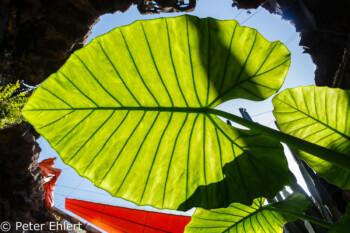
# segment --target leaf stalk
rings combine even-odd
[[[209,109],[206,111],[210,114],[213,114],[225,118],[248,128],[255,131],[270,137],[278,141],[284,142],[289,146],[293,148],[302,150],[315,156],[344,168],[350,170],[350,156],[346,156],[346,155],[315,144],[309,142],[292,136],[279,131],[274,130],[270,128],[247,120],[229,113],[220,110],[214,109]]]
[[[291,217],[294,217],[309,221],[310,222],[328,229],[330,229],[332,225],[332,223],[327,222],[323,220],[308,215],[302,214],[295,212],[281,209],[265,207],[262,208],[264,209],[277,212],[282,214],[287,215]]]

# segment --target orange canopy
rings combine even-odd
[[[185,227],[191,219],[191,217],[160,213],[114,206],[101,204],[66,198],[65,208],[83,218],[102,229],[110,233],[117,233],[121,232],[134,233],[161,233],[165,232],[178,233],[182,233]]]
[[[43,187],[45,191],[45,206],[49,208],[54,207],[53,192],[54,191],[56,182],[61,172],[61,170],[56,168],[53,168],[55,157],[44,160],[38,164],[41,168],[44,179]]]

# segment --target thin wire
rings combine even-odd
[[[82,201],[95,203],[99,203],[112,206],[116,206],[130,208],[129,206],[125,205],[115,204],[115,201],[119,201],[115,198],[111,201],[109,201],[103,200],[101,203],[101,200],[93,199],[89,198],[89,199],[79,197],[79,199],[77,200]],[[134,209],[142,209],[145,207],[143,206],[139,206]]]
[[[103,195],[111,196],[109,194],[96,192],[82,189],[75,188],[67,186],[62,185],[58,185],[56,184],[57,187],[61,187],[65,188],[74,189],[81,191],[92,193]]]
[[[268,126],[272,123],[276,121],[274,120],[270,122],[265,126]]]
[[[261,8],[258,10],[253,14],[242,22],[240,24],[242,25],[256,15],[264,8]]]
[[[287,45],[293,41],[297,36],[297,32],[296,32],[283,44]]]
[[[296,32],[292,34],[286,42],[287,43],[294,39],[296,37],[297,33],[298,32]]]
[[[288,39],[283,42],[284,43],[288,42],[296,33],[297,32],[293,32],[288,38]]]
[[[244,10],[239,10],[238,14],[233,18],[236,20],[238,18],[243,11]]]
[[[285,44],[287,45],[290,44],[296,37],[297,39],[297,36],[294,37],[289,41]]]
[[[82,191],[97,194],[108,196],[110,196],[109,194],[96,192],[91,191],[77,188],[86,180],[82,180],[75,188],[67,186],[56,184],[57,187],[60,187],[72,189],[72,191],[67,195],[63,195],[65,194],[55,192],[54,195],[60,196],[60,197],[64,198],[63,200],[58,202],[57,205],[55,205],[57,208],[61,206],[65,203],[65,199],[73,196],[70,195],[72,195],[74,191]],[[96,201],[94,202],[98,202],[100,201]]]
[[[66,198],[70,196],[73,192],[77,190],[77,189],[85,180],[84,179],[69,193],[66,197]],[[57,208],[62,205],[65,201],[66,200],[63,201],[58,204],[57,203]],[[61,194],[56,194],[59,195],[64,196]],[[57,187],[57,184],[56,185]]]
[[[66,167],[68,168],[61,169],[61,171],[62,171],[69,169],[73,169],[70,167]]]
[[[75,191],[76,191],[79,186],[86,180],[84,178],[71,192],[66,196],[68,197]]]
[[[271,110],[257,114],[250,116],[253,117],[254,117],[268,113],[271,113],[273,111]]]
[[[64,204],[65,203],[65,199],[62,201],[58,204],[57,204],[56,208],[58,208]]]
[[[62,197],[63,199],[64,200],[58,201],[58,204],[56,206],[57,208],[63,205],[63,203],[64,205],[67,197],[63,195],[59,194],[54,194],[57,195],[58,195]],[[79,200],[91,202],[97,203],[101,203],[101,201],[99,200],[91,200],[91,198],[88,199],[90,200],[82,200],[80,197]],[[103,202],[105,204],[110,205],[114,205],[114,201],[113,203],[111,202],[107,203]]]
[[[64,194],[59,193],[55,192],[54,196],[55,194],[55,198],[56,196],[60,196],[64,198],[66,198],[66,195]]]

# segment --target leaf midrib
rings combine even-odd
[[[331,126],[330,125],[323,122],[317,118],[314,117],[310,114],[306,113],[300,109],[295,107],[280,99],[276,99],[279,101],[300,113],[307,116],[308,117],[320,124],[331,130],[335,133],[336,133],[341,136],[349,140],[350,140],[350,137],[347,135],[341,132],[337,129]],[[317,112],[316,110],[315,112]]]
[[[287,213],[298,214],[297,212],[293,211],[288,211],[281,209],[271,207],[271,205],[266,205],[268,206],[263,206],[257,207],[259,208],[254,210],[256,211],[251,212],[246,216],[242,217],[242,218],[235,222],[233,222],[233,225],[229,226],[229,228],[224,232],[227,232],[232,228],[250,218],[255,215],[260,214],[258,213],[263,213],[263,211],[267,211],[272,213],[274,212],[282,214],[280,213],[282,212]],[[264,215],[264,217],[266,221],[270,226],[273,230],[274,228],[270,225],[270,221],[267,220]],[[259,225],[262,227],[260,223],[259,221]],[[273,217],[276,218],[276,216]]]
[[[234,222],[232,221],[233,224],[227,228],[228,229],[224,232],[228,232],[231,229],[239,224],[244,222],[247,219],[251,218],[252,216],[256,215],[261,212],[265,210],[264,208],[263,210],[263,207],[258,208],[260,209],[255,209],[255,211],[251,212],[247,215],[238,220],[239,221]]]
[[[207,107],[198,108],[194,107],[149,107],[137,106],[133,107],[129,106],[120,106],[116,107],[80,107],[74,108],[76,107],[68,108],[54,108],[38,109],[34,109],[22,110],[25,111],[47,111],[68,110],[78,111],[83,110],[92,110],[96,111],[101,110],[116,110],[123,111],[121,110],[134,111],[149,111],[170,112],[176,112],[195,113],[199,113],[206,114],[210,113],[212,109]]]

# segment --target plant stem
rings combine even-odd
[[[208,109],[206,113],[212,114],[223,117],[250,129],[270,137],[278,141],[284,142],[291,147],[302,150],[315,156],[344,168],[350,170],[350,157],[338,152],[320,146],[306,141],[292,136],[279,131],[274,130],[270,128],[247,120],[229,113],[220,110],[212,109]]]
[[[309,221],[310,222],[328,229],[330,229],[332,225],[332,223],[325,222],[324,220],[316,218],[315,217],[291,211],[280,209],[275,208],[263,207],[263,209],[264,209],[281,213],[282,214],[287,215],[289,216],[298,218]]]

